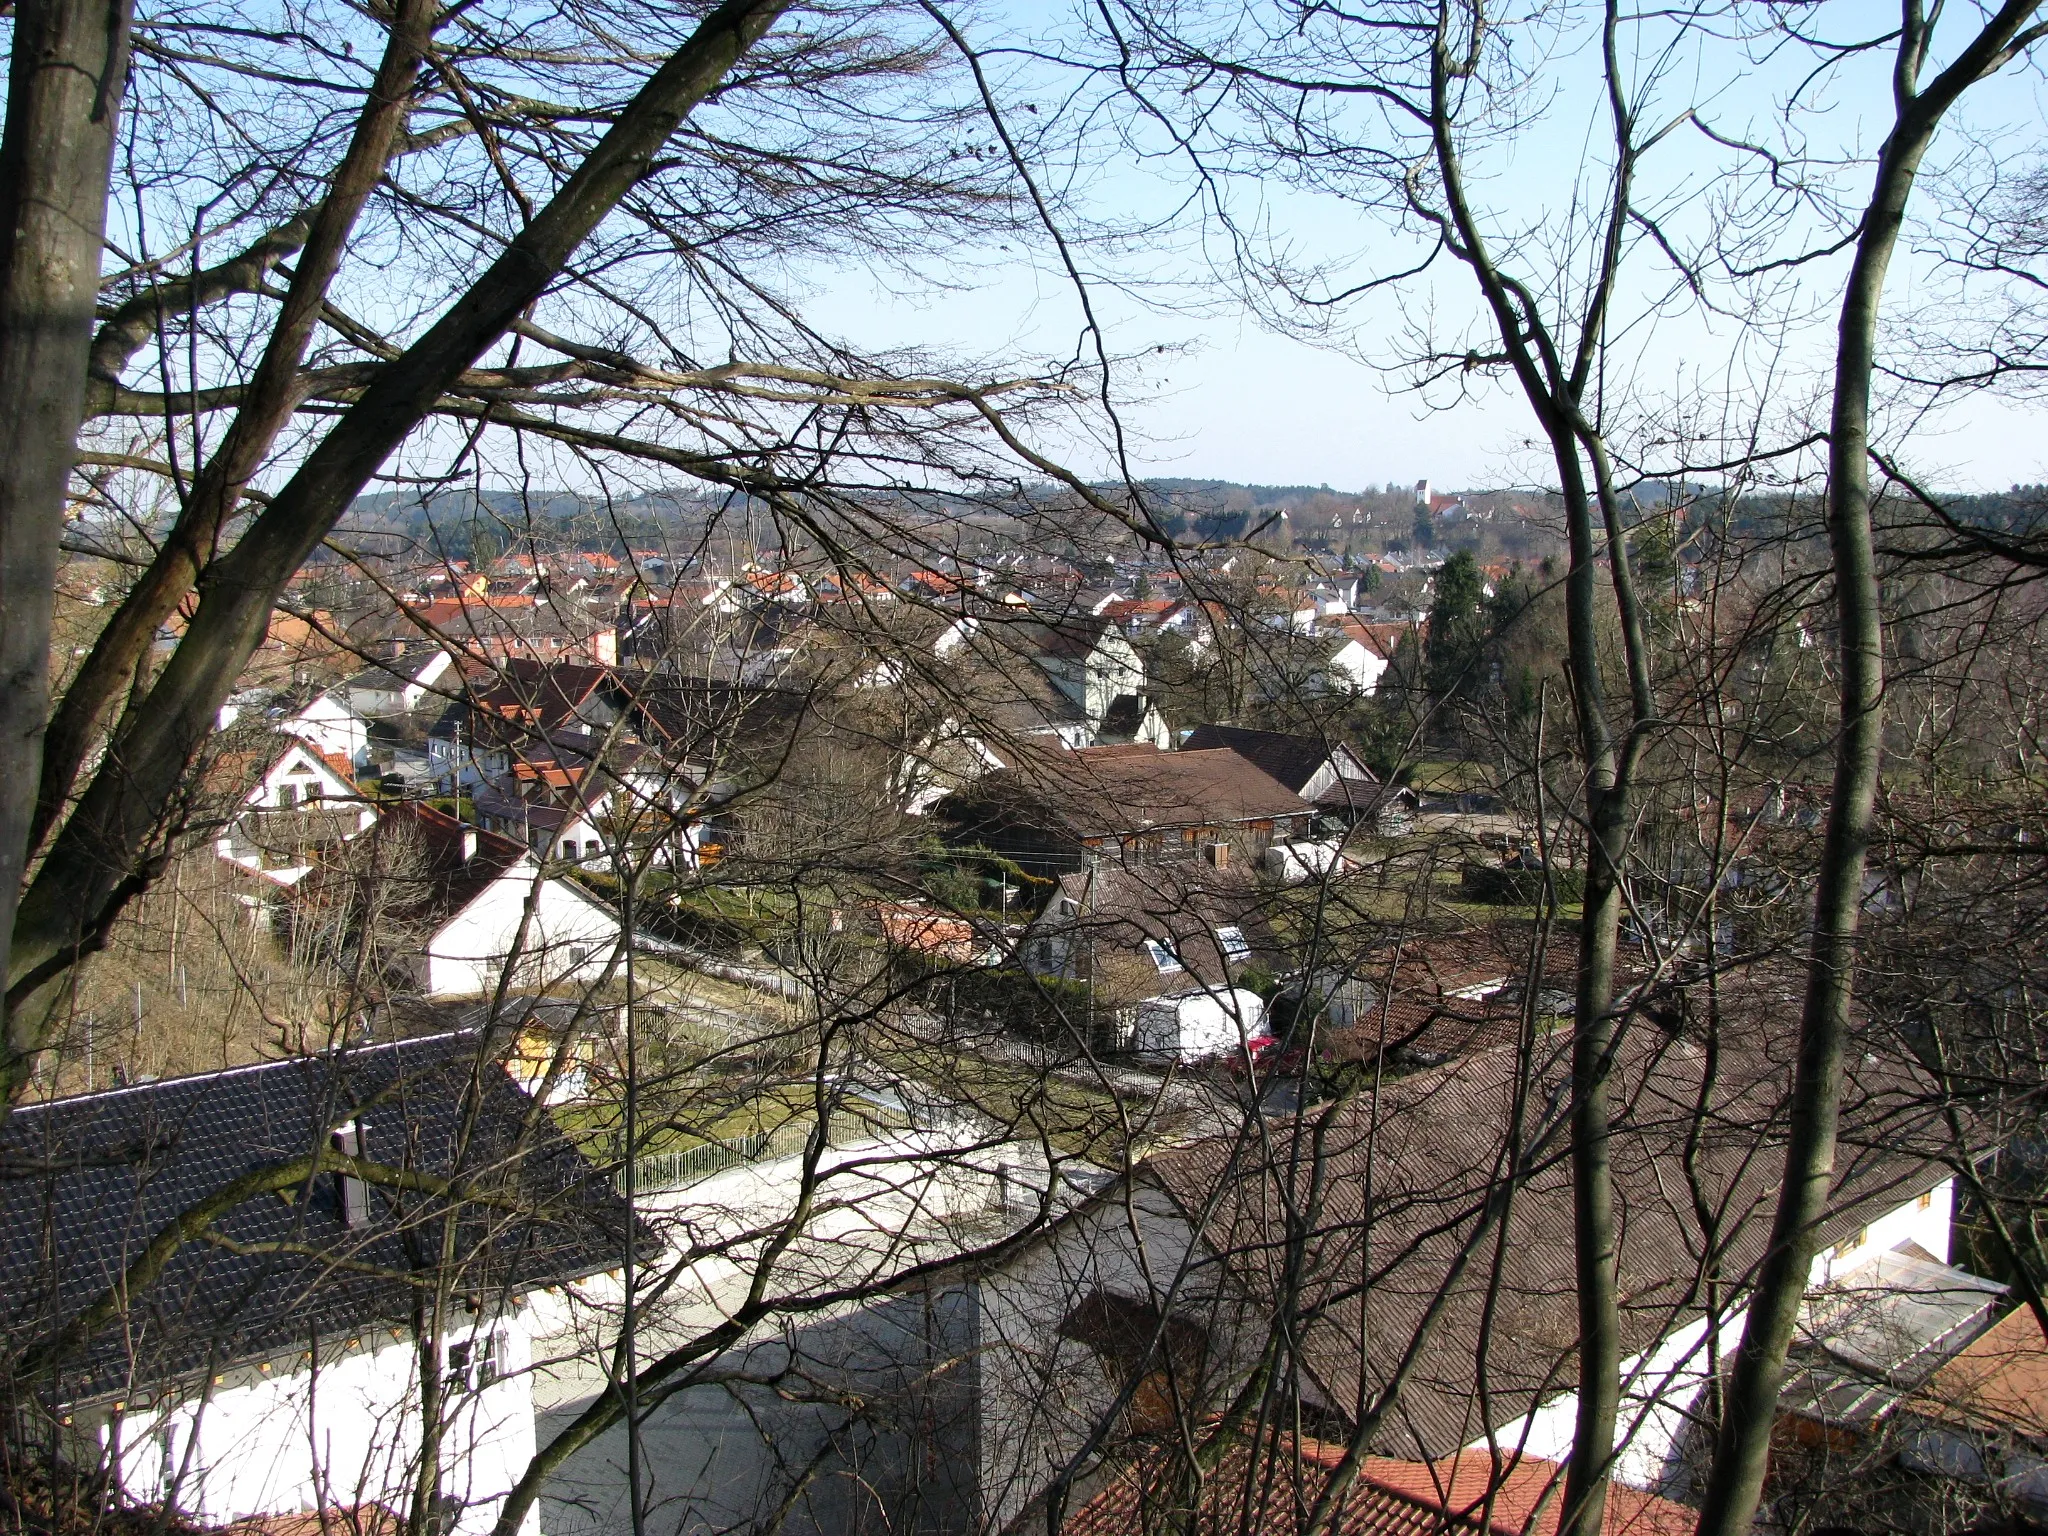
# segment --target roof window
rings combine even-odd
[[[1158,941],[1149,938],[1142,941],[1145,950],[1158,972],[1165,974],[1177,973],[1185,968],[1172,951]]]

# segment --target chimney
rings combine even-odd
[[[462,860],[466,864],[475,857],[478,847],[478,835],[476,829],[465,825],[462,836]]]
[[[342,1223],[346,1228],[357,1229],[368,1225],[370,1219],[368,1183],[351,1173],[337,1173],[337,1194]],[[333,1151],[342,1156],[356,1158],[365,1156],[364,1147],[368,1125],[351,1120],[336,1128],[330,1135],[330,1144]]]
[[[1217,841],[1205,845],[1205,852],[1208,863],[1217,868],[1228,868],[1230,848],[1227,842]]]

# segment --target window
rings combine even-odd
[[[323,790],[320,782],[314,781],[307,783],[304,787],[304,800],[307,805],[319,804],[323,797]]]
[[[1171,950],[1156,940],[1146,939],[1142,941],[1145,951],[1157,970],[1162,974],[1181,972],[1185,968]]]
[[[1918,1198],[1917,1209],[1926,1211],[1932,1207],[1934,1196],[1931,1190],[1922,1193]]]
[[[501,1339],[495,1331],[450,1344],[447,1351],[447,1390],[453,1393],[481,1391],[490,1386],[503,1375]]]
[[[336,1174],[336,1202],[342,1224],[349,1229],[360,1229],[370,1224],[371,1216],[369,1185],[364,1179],[345,1172]],[[362,1121],[348,1121],[330,1132],[330,1148],[340,1156],[348,1158],[368,1158],[366,1143],[368,1126]]]
[[[277,789],[277,803],[279,808],[290,809],[296,807],[298,795],[296,785],[290,782],[280,783]]]
[[[1210,1344],[1206,1330],[1185,1317],[1161,1313],[1156,1304],[1099,1290],[1084,1298],[1058,1325],[1058,1336],[1082,1344],[1094,1354],[1109,1384],[1116,1389],[1131,1388],[1127,1412],[1130,1427],[1142,1433],[1170,1429],[1177,1421],[1175,1405],[1199,1391]]]
[[[1232,925],[1217,927],[1214,933],[1228,963],[1235,964],[1247,959],[1251,953],[1251,947],[1239,927]]]
[[[589,954],[588,946],[578,945],[571,945],[567,951],[569,967],[572,971],[579,970],[586,964]]]

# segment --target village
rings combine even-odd
[[[0,1536],[2048,1536],[2048,438],[2037,427],[2048,338],[2048,0],[1627,7],[1464,0],[882,0],[12,0],[0,185]]]
[[[178,1300],[65,1367],[61,1420],[129,1496],[212,1526],[312,1509],[372,1531],[433,1447],[449,1530],[484,1536],[518,1496],[520,1530],[732,1529],[771,1506],[792,1530],[1106,1528],[1149,1476],[1156,1434],[1276,1373],[1296,1421],[1290,1474],[1311,1496],[1363,1434],[1362,1499],[1438,1520],[1506,1454],[1502,1499],[1540,1505],[1572,1442],[1570,1197],[1543,1102],[1566,1062],[1583,840],[1498,762],[1374,768],[1370,713],[1425,685],[1446,562],[1260,561],[1255,572],[975,564],[851,575],[758,560],[722,577],[656,555],[539,548],[408,572],[309,570],[222,712],[179,864],[177,912],[138,914],[89,973],[54,1074],[10,1122],[10,1147],[71,1171],[8,1186],[13,1212],[9,1291],[88,1312],[107,1275],[257,1145],[291,1160],[155,1280]],[[1706,935],[1638,926],[1620,964],[1645,1020],[1626,1040],[1628,1247],[1626,1441],[1607,1518],[1618,1529],[1688,1529],[1702,1402],[1744,1326],[1743,1298],[1657,1274],[1660,1252],[1754,1253],[1795,978],[1733,900]],[[2026,1398],[2030,1315],[1960,1261],[1956,1173],[1906,1066],[1872,1057],[1845,1110],[1846,1168],[1815,1265],[1783,1433],[1819,1444],[1905,1441],[1905,1476],[1995,1465],[2026,1415],[1956,1403],[1959,1382],[1991,1404]],[[517,1221],[474,1210],[304,1160],[322,1149],[441,1180],[496,1166],[528,1193]],[[1250,1233],[1305,1220],[1314,1322],[1276,1365],[1265,1331],[1277,1276]],[[422,1428],[420,1299],[394,1280],[430,1211],[453,1233],[452,1271],[431,1265],[438,1391]],[[1720,867],[1721,886],[1758,885],[1772,841],[1803,836],[1798,796],[1777,782],[1745,795],[1750,857]],[[1704,1092],[1758,1107],[1696,1165],[1679,1108]],[[619,1407],[619,1349],[681,1362],[640,1407]],[[148,1182],[57,1150],[136,1141],[164,1147]],[[1712,1066],[1689,1041],[1688,998],[1711,971],[1721,992]],[[1311,1125],[1328,1194],[1308,1207],[1280,1172]],[[1202,659],[1241,658],[1230,719],[1205,719]],[[1409,1373],[1397,1419],[1374,1425],[1364,1408],[1396,1369]],[[1669,1203],[1662,1183],[1681,1161],[1715,1217]],[[1493,1209],[1501,1155],[1526,1160],[1511,1213]],[[1482,602],[1522,575],[1465,558]],[[81,1230],[50,1231],[36,1210],[96,1213]],[[1516,1255],[1490,1282],[1466,1270],[1485,1251]],[[555,1465],[534,1456],[569,1430],[582,1447]],[[1428,1341],[1404,1360],[1371,1341]]]

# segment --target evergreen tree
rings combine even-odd
[[[1452,555],[1437,572],[1425,643],[1425,676],[1430,693],[1440,699],[1469,690],[1474,682],[1485,635],[1483,580],[1471,552],[1462,550]]]

